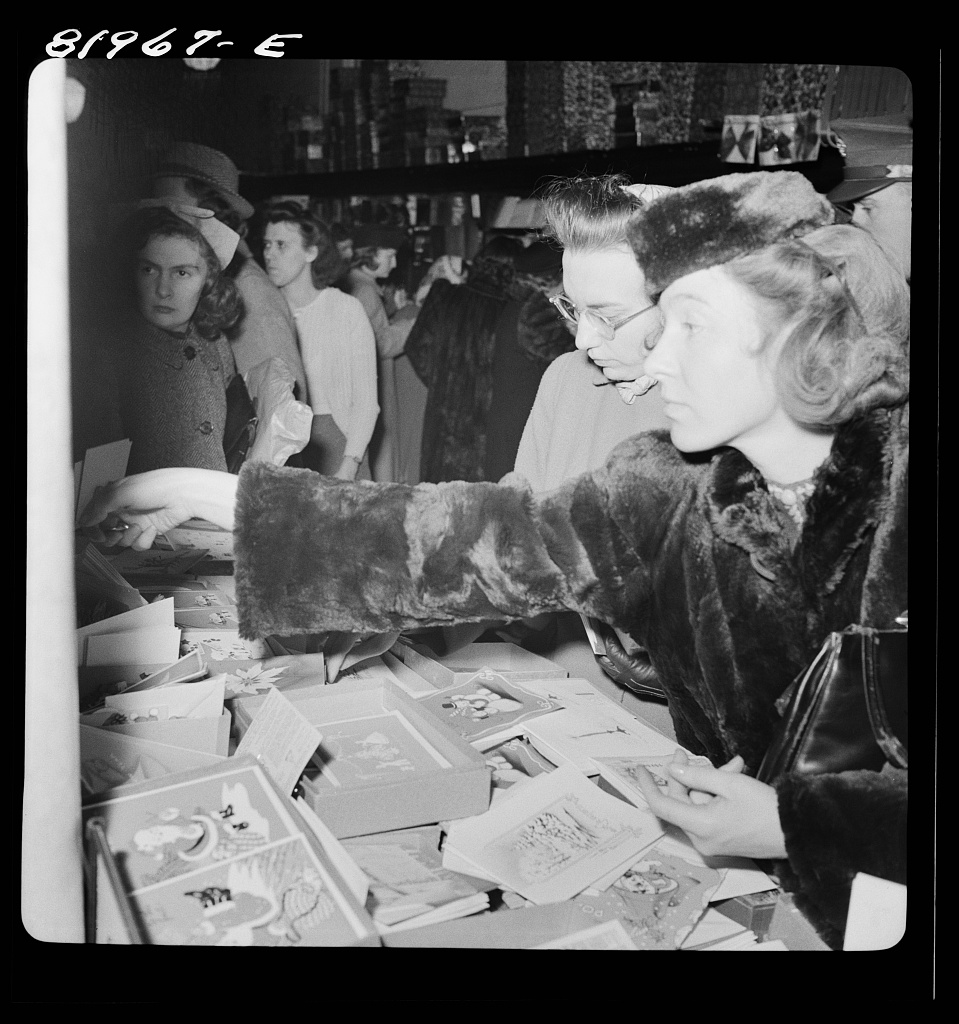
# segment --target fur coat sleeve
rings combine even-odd
[[[385,632],[420,626],[519,618],[564,608],[619,622],[644,588],[639,576],[649,571],[612,522],[610,481],[605,473],[582,477],[550,495],[534,498],[524,480],[513,476],[500,483],[349,485],[305,471],[256,464],[245,467],[239,483],[236,526],[236,576],[241,630],[248,636],[326,631]],[[625,577],[630,576],[633,594],[626,595]]]

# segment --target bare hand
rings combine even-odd
[[[81,516],[80,525],[95,539],[109,546],[132,547],[140,551],[151,547],[157,535],[162,534],[192,517],[192,513],[177,482],[179,470],[167,469],[135,475],[97,488]]]
[[[741,767],[731,767],[736,759],[719,769],[673,763],[666,768],[679,787],[663,793],[645,769],[638,769],[638,781],[651,810],[660,818],[682,828],[700,853],[706,856],[725,855],[759,858],[782,858],[786,856],[785,841],[779,819],[777,794],[774,788],[741,773]]]

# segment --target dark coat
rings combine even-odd
[[[854,623],[888,628],[906,607],[908,410],[879,410],[840,429],[807,505],[807,518],[795,548],[789,546],[783,512],[748,459],[731,449],[692,458],[677,451],[663,432],[640,435],[615,448],[604,469],[569,481],[554,493],[535,497],[519,482],[401,486],[349,486],[270,466],[252,465],[241,471],[237,504],[236,573],[242,629],[247,636],[331,630],[373,632],[573,610],[620,626],[646,647],[666,692],[679,743],[719,764],[739,753],[754,773],[778,721],[773,702],[813,656],[828,633]],[[786,779],[777,789],[790,863],[781,866],[782,878],[829,942],[839,942],[855,870],[904,882],[905,774],[849,773],[820,779]]]
[[[478,481],[486,479],[484,464],[488,423],[494,388],[494,362],[499,333],[506,329],[512,335],[508,342],[519,347],[525,357],[542,372],[552,359],[574,347],[573,339],[543,295],[540,282],[531,275],[517,272],[510,263],[494,258],[477,258],[464,284],[455,284],[440,278],[433,283],[406,341],[405,353],[429,392],[424,417],[421,476],[426,483],[457,480]]]

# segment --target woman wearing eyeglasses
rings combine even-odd
[[[626,234],[630,218],[654,197],[670,191],[664,185],[631,185],[624,174],[558,180],[549,187],[542,199],[547,228],[545,234],[563,248],[563,292],[550,300],[575,337],[576,351],[557,357],[544,374],[517,452],[515,469],[528,480],[534,492],[550,490],[569,478],[600,467],[616,444],[637,433],[667,427],[661,396],[642,371],[648,347],[661,330],[660,314],[647,292],[644,277],[632,253]]]
[[[339,630],[362,634],[570,609],[611,623],[646,645],[666,692],[678,743],[717,767],[675,766],[676,796],[653,795],[655,813],[683,826],[700,852],[769,859],[773,871],[831,945],[840,949],[853,876],[858,872],[905,883],[907,773],[903,770],[784,777],[772,787],[753,778],[779,722],[775,701],[815,654],[827,634],[853,623],[888,629],[907,606],[909,295],[903,275],[866,231],[834,222],[834,210],[801,173],[778,171],[721,175],[654,199],[630,224],[630,243],[650,290],[660,298],[664,327],[643,367],[662,390],[670,432],[651,431],[619,444],[603,467],[538,496],[514,484],[350,485],[284,467],[248,463],[237,477],[195,470],[163,470],[122,481],[97,495],[81,522],[92,525],[118,514],[117,543],[142,547],[182,519],[201,515],[235,531],[237,599],[244,636]]]

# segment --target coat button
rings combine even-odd
[[[213,432],[213,427],[211,421],[204,421],[198,425],[198,429],[201,434],[208,435]]]
[[[197,353],[196,349],[192,346],[187,346],[184,350],[184,355],[188,360],[192,360],[196,357]]]

